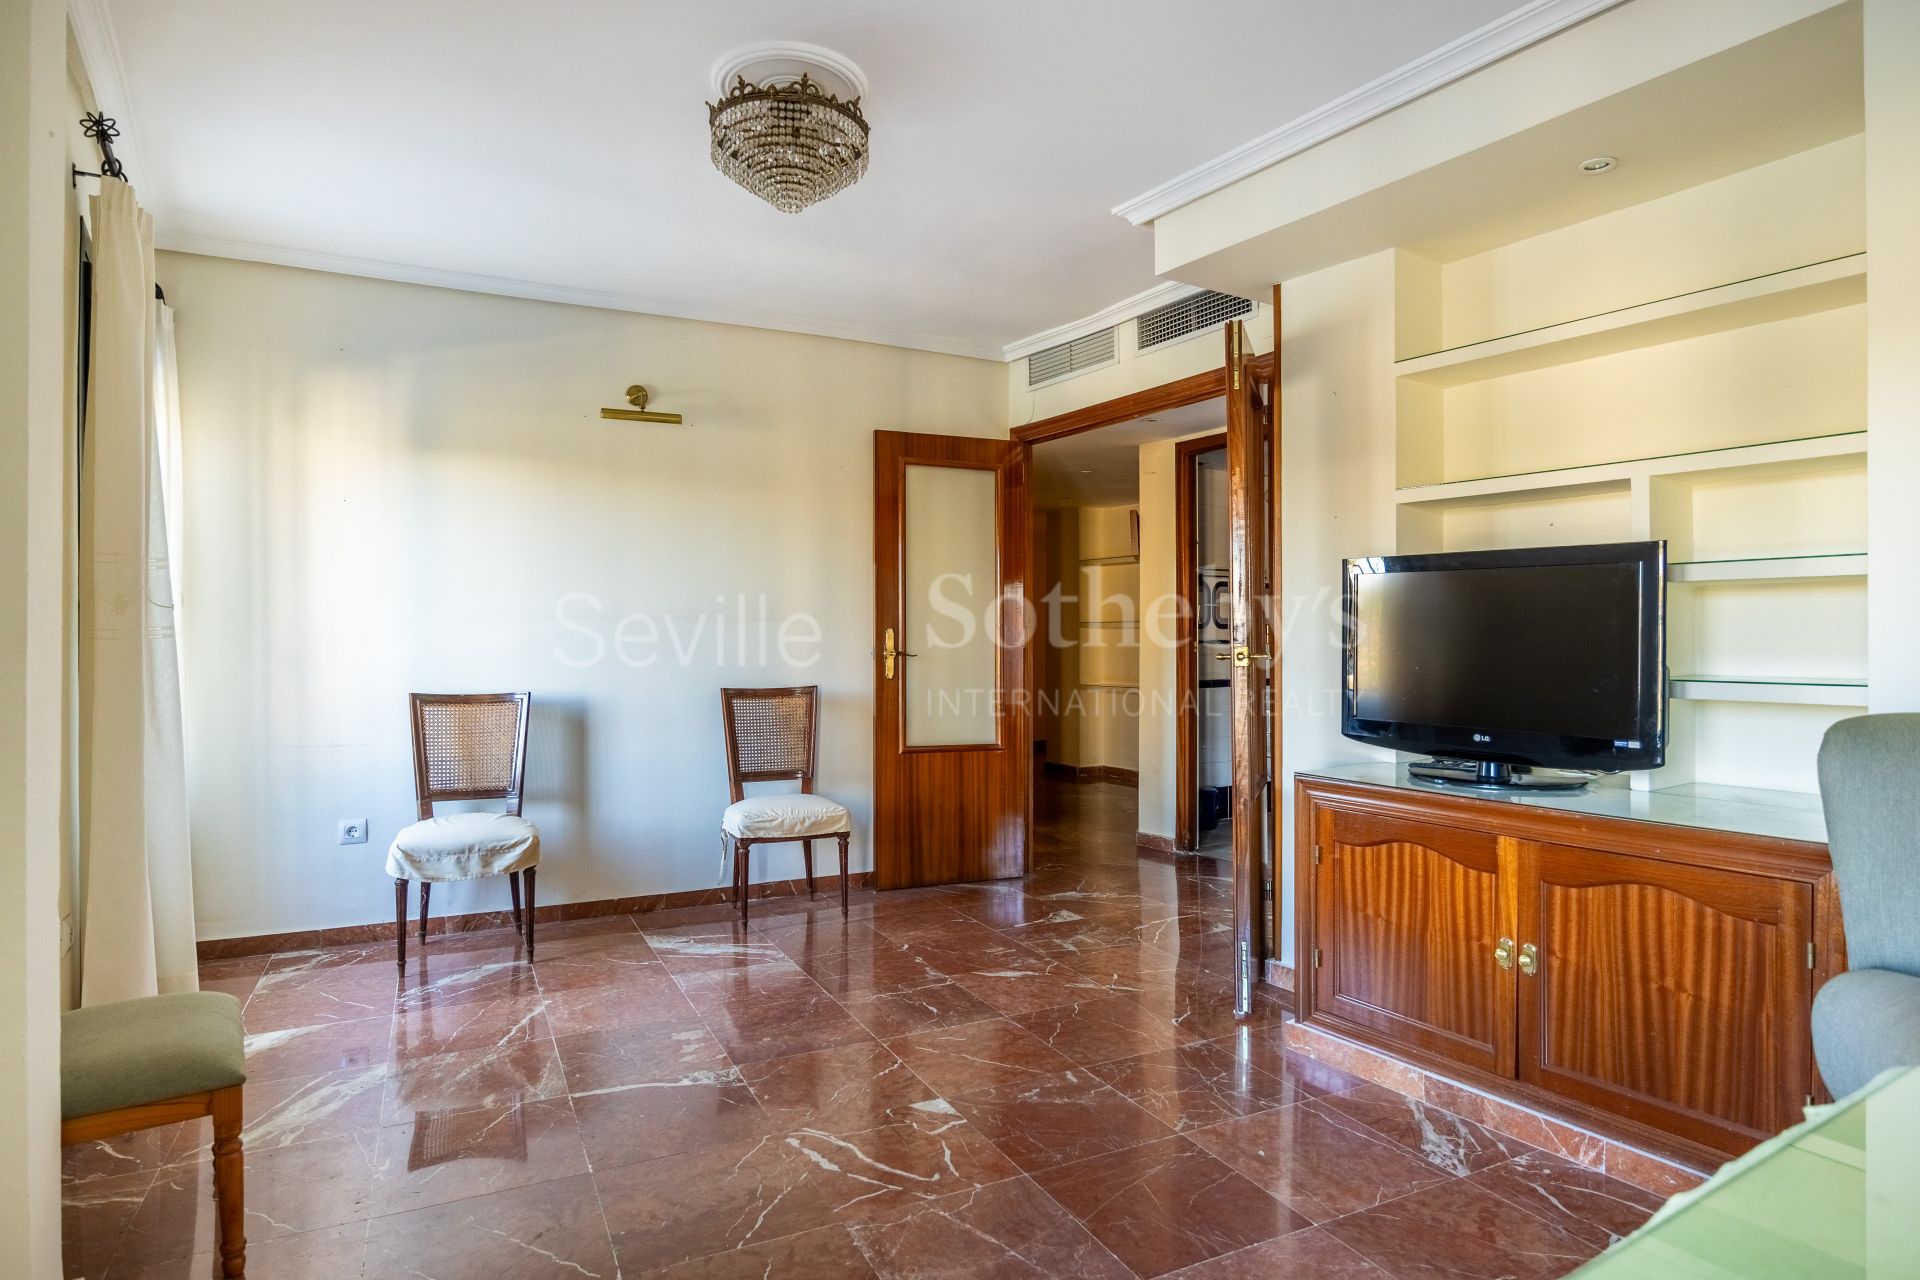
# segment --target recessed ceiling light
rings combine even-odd
[[[1588,174],[1596,174],[1608,172],[1617,167],[1618,163],[1616,157],[1603,155],[1587,159],[1578,165],[1580,172]]]

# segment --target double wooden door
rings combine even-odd
[[[1807,1019],[1812,993],[1813,887],[1801,881],[1335,807],[1316,807],[1313,816],[1311,1016],[1436,1062],[1458,1064],[1671,1134],[1713,1151],[1737,1152],[1796,1121],[1812,1076]]]

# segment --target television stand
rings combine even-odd
[[[1410,777],[1423,781],[1480,789],[1540,790],[1565,791],[1583,789],[1594,775],[1579,771],[1545,770],[1537,771],[1528,766],[1480,760],[1434,758],[1408,763],[1407,770]]]

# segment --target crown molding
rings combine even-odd
[[[142,121],[135,110],[124,61],[106,0],[68,0],[68,19],[81,62],[94,97],[94,109],[116,121],[123,133],[114,143],[116,154],[135,180],[152,177],[145,165],[146,152],[139,139]],[[156,184],[148,182],[149,193]]]
[[[156,247],[163,250],[248,261],[455,290],[703,322],[780,331],[1000,362],[1003,357],[997,346],[938,335],[821,320],[784,313],[744,308],[702,307],[671,300],[296,249],[288,247],[166,230],[164,221],[156,217]]]
[[[1089,315],[1040,332],[1006,345],[996,357],[1009,362],[1027,357],[1035,352],[1118,324],[1156,307],[1203,290],[1199,286],[1168,280]]]
[[[1112,213],[1140,226],[1390,111],[1615,6],[1624,0],[1532,0],[1519,8],[1304,115],[1113,208]]]

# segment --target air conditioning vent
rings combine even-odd
[[[1029,388],[1111,363],[1115,360],[1115,328],[1109,328],[1033,353],[1028,359],[1028,384]]]
[[[1215,291],[1203,291],[1164,305],[1137,317],[1137,349],[1145,350],[1182,339],[1224,322],[1250,314],[1255,307],[1251,301]]]

